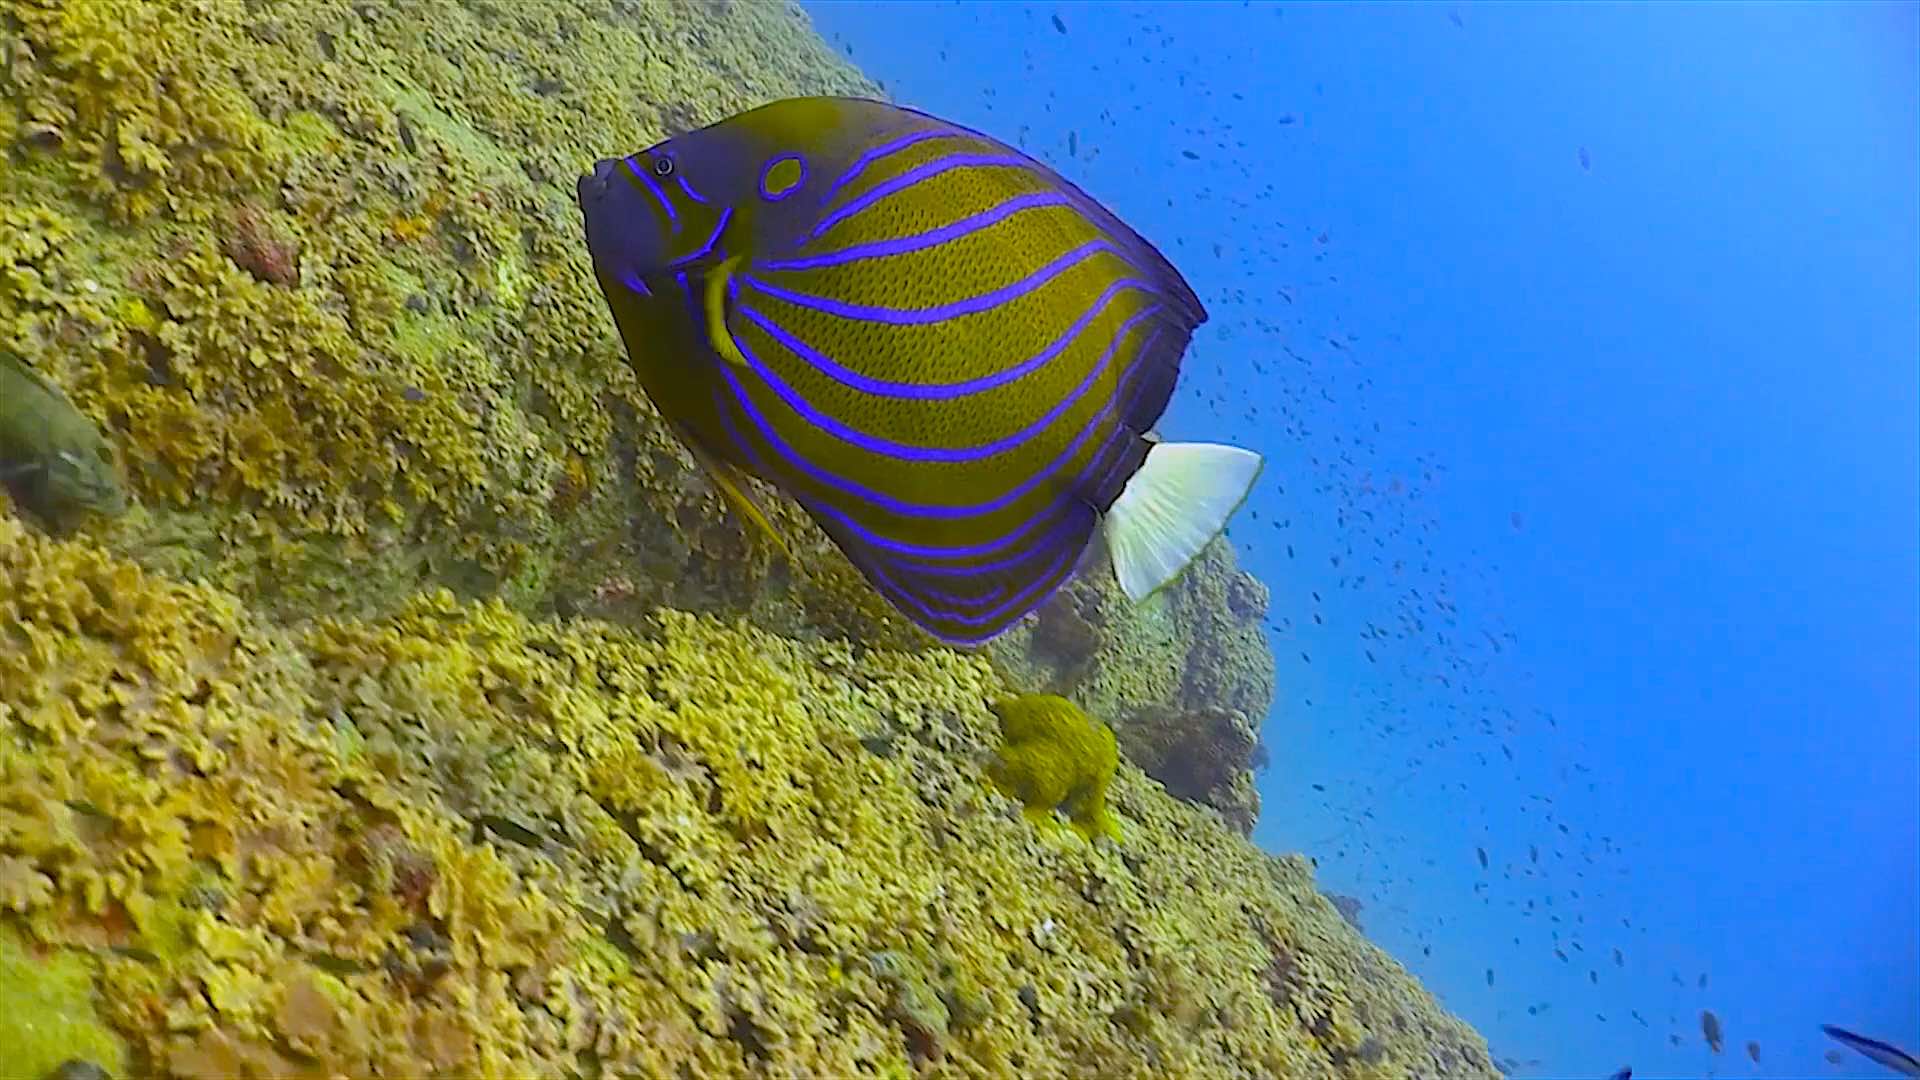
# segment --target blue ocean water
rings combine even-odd
[[[1324,888],[1359,897],[1366,931],[1482,1031],[1519,1076],[1804,1076],[1885,1075],[1858,1055],[1829,1065],[1823,1021],[1920,1049],[1920,148],[1920,22],[1915,5],[1421,5],[810,3],[816,26],[901,101],[1020,144],[1089,189],[1169,254],[1210,306],[1162,432],[1242,443],[1269,455],[1268,473],[1231,531],[1244,563],[1270,585],[1281,694],[1263,729],[1271,752],[1257,841],[1318,858]],[[1726,1049],[1712,1054],[1699,1033],[1703,1008],[1725,1025]]]

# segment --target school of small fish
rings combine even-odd
[[[1600,782],[1573,752],[1551,765],[1525,759],[1509,736],[1560,727],[1551,711],[1517,709],[1484,691],[1481,678],[1517,641],[1496,614],[1468,622],[1467,601],[1500,576],[1495,564],[1468,580],[1438,561],[1426,540],[1436,523],[1419,511],[1423,495],[1449,481],[1447,466],[1432,454],[1388,461],[1381,422],[1367,420],[1376,367],[1412,349],[1389,331],[1364,339],[1327,310],[1344,274],[1333,229],[1280,218],[1285,183],[1267,177],[1289,161],[1286,139],[1311,133],[1320,84],[1306,100],[1270,103],[1249,118],[1245,88],[1215,80],[1231,43],[1186,41],[1151,9],[1115,9],[1110,30],[1126,48],[1073,51],[1082,28],[1069,7],[1023,7],[1034,31],[1018,57],[1028,74],[1080,63],[1081,77],[1113,85],[1111,102],[1090,113],[1051,90],[1016,93],[1004,85],[982,85],[977,108],[987,116],[1015,114],[1008,142],[1056,166],[1104,167],[1119,140],[1131,156],[1143,141],[1161,149],[1143,172],[1104,175],[1109,184],[1135,183],[1165,194],[1167,206],[1209,221],[1207,237],[1174,237],[1167,252],[1192,272],[1213,315],[1205,344],[1190,350],[1179,398],[1228,430],[1258,430],[1271,437],[1252,448],[1288,456],[1289,476],[1262,487],[1284,499],[1296,489],[1336,506],[1342,541],[1331,549],[1302,537],[1297,518],[1253,503],[1226,531],[1248,547],[1272,546],[1300,576],[1297,605],[1279,580],[1268,624],[1281,659],[1312,666],[1322,650],[1347,648],[1397,682],[1370,699],[1348,700],[1332,723],[1351,726],[1358,715],[1383,746],[1407,746],[1402,766],[1367,780],[1303,785],[1346,824],[1313,847],[1373,887],[1360,895],[1372,910],[1395,911],[1395,891],[1444,861],[1425,851],[1396,850],[1375,808],[1437,758],[1467,754],[1514,785],[1532,785],[1519,809],[1540,835],[1518,847],[1467,838],[1465,866],[1480,870],[1473,890],[1482,904],[1526,921],[1581,987],[1607,987],[1610,977],[1668,982],[1673,1000],[1594,1020],[1665,1028],[1667,1043],[1705,1045],[1686,1019],[1710,994],[1707,972],[1661,976],[1630,938],[1648,932],[1637,920],[1589,920],[1590,901],[1613,879],[1633,876],[1627,853],[1615,839],[1584,828],[1561,809],[1567,790],[1591,796]],[[1336,627],[1322,602],[1329,589],[1385,600],[1382,616],[1357,627]],[[1162,128],[1147,128],[1142,104],[1164,86],[1195,105]],[[1601,146],[1576,143],[1562,148],[1571,178],[1602,178]],[[1446,935],[1442,920],[1415,925],[1420,959],[1433,960]],[[1446,734],[1407,743],[1436,705],[1452,718]],[[1487,793],[1461,784],[1442,794],[1487,813]],[[1463,8],[1443,8],[1444,34],[1476,32]],[[960,44],[940,41],[933,49],[944,64],[964,65]],[[1409,700],[1403,688],[1415,679],[1432,688],[1430,700]],[[1515,508],[1504,523],[1518,536],[1532,524]],[[1519,1004],[1527,1016],[1547,1016],[1553,1001]],[[1472,964],[1488,985],[1501,985],[1492,966]],[[1311,711],[1320,703],[1303,696],[1294,706]]]

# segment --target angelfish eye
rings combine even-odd
[[[673,174],[675,167],[672,158],[662,157],[655,160],[652,167],[652,171],[657,177],[665,178]]]

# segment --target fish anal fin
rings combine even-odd
[[[693,454],[730,508],[753,528],[763,534],[784,559],[794,562],[793,553],[748,490],[743,475],[734,467],[697,449]]]

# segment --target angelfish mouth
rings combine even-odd
[[[590,201],[596,201],[606,193],[610,182],[619,163],[619,159],[608,158],[596,162],[591,172],[581,176],[577,184],[577,197],[584,208]]]

